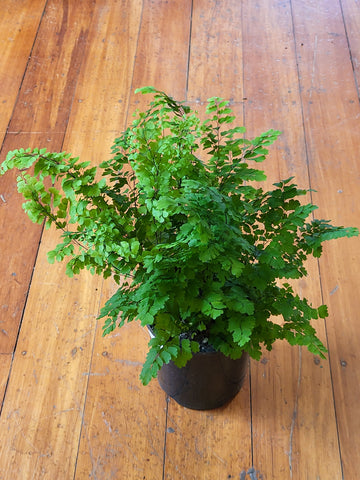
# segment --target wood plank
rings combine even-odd
[[[56,236],[53,232],[47,232],[42,243],[22,325],[0,421],[1,437],[0,460],[0,478],[72,478],[75,462],[81,423],[96,321],[96,313],[99,307],[98,278],[94,278],[89,275],[82,275],[75,279],[65,278],[65,265],[57,265],[50,269],[46,259],[46,251],[53,247]]]
[[[201,103],[214,96],[222,96],[233,103],[238,103],[243,101],[242,36],[242,3],[235,0],[229,0],[225,2],[197,0],[193,2],[191,42],[187,101]]]
[[[51,138],[51,133],[64,132],[68,123],[69,113],[72,106],[74,91],[81,64],[83,60],[87,41],[89,23],[93,14],[93,4],[87,0],[80,0],[76,5],[65,2],[59,7],[58,3],[53,1],[47,2],[42,22],[31,57],[17,103],[17,110],[13,117],[8,132],[20,135],[29,133],[36,134],[42,133],[46,135],[43,140],[43,147]]]
[[[62,266],[47,266],[44,252],[57,242],[52,232],[46,232],[40,250],[0,420],[0,478],[185,478],[294,478],[356,478],[359,465],[359,372],[356,366],[359,332],[356,321],[359,300],[353,293],[357,281],[358,239],[329,243],[321,260],[321,283],[312,280],[318,277],[317,264],[309,266],[315,277],[300,284],[301,293],[318,304],[322,293],[331,313],[327,323],[344,477],[341,473],[334,422],[329,364],[279,342],[261,363],[251,362],[251,382],[229,406],[216,412],[190,412],[166,400],[156,381],[144,388],[137,381],[148,337],[135,323],[103,339],[94,316],[113,290],[113,284],[83,275],[74,280],[65,279]],[[294,0],[259,2],[193,0],[192,41],[187,94],[186,73],[191,2],[112,0],[98,3],[90,2],[49,2],[38,37],[38,50],[30,64],[3,151],[20,146],[37,146],[44,140],[50,149],[61,149],[70,110],[71,114],[65,147],[97,164],[110,149],[111,141],[124,127],[127,109],[146,103],[149,97],[128,95],[134,88],[151,83],[180,99],[186,97],[202,109],[204,100],[213,94],[231,98],[237,114],[242,117],[242,97],[246,96],[246,123],[250,135],[274,126],[285,133],[272,151],[267,170],[270,182],[295,174],[300,186],[311,183],[318,191],[313,200],[320,205],[319,217],[332,218],[338,224],[357,225],[359,216],[357,155],[359,134],[357,95],[340,8],[342,4],[350,48],[354,59],[358,4],[352,0],[338,2]],[[0,232],[0,250],[8,265],[1,261],[0,311],[7,314],[6,333],[14,326],[14,339],[31,275],[41,232],[31,233],[11,186],[14,180],[8,176],[4,197],[8,206],[0,197]],[[3,334],[0,353],[0,399],[7,381],[14,343]],[[21,14],[20,4],[28,9],[29,1],[15,2],[21,21],[31,29],[31,18]],[[252,404],[254,462],[249,447],[251,426],[250,395]],[[245,90],[239,81],[243,45]],[[302,99],[307,148],[306,150],[300,108]],[[317,322],[321,339],[326,340],[325,326]],[[59,46],[54,36],[61,31],[65,35]],[[298,92],[297,62],[300,70],[301,98]],[[167,447],[164,472],[162,468],[164,443]],[[295,42],[293,38],[291,10],[294,14]],[[143,20],[139,38],[138,33],[142,7]],[[138,44],[135,68],[131,62]],[[310,177],[304,161],[308,154]],[[15,41],[23,43],[20,32]],[[47,84],[36,87],[38,79]]]
[[[1,87],[0,94],[1,115],[0,120],[0,145],[2,144],[8,124],[10,120],[23,77],[36,36],[46,2],[45,0],[27,0],[20,2],[16,0],[9,0],[1,4],[0,32],[1,30],[0,45],[1,56],[0,69],[0,83]]]
[[[251,380],[254,466],[267,478],[341,478],[341,468],[338,448],[335,415],[333,404],[329,364],[315,360],[307,351],[291,347],[284,342],[277,342],[271,353],[266,352],[262,361],[251,365]],[[274,181],[294,175],[299,186],[307,188],[309,183],[295,53],[290,2],[269,1],[265,3],[245,2],[244,7],[244,86],[247,103],[245,109],[245,122],[252,136],[271,128],[279,129],[284,132],[264,166],[268,179],[268,187]],[[309,267],[310,278],[301,280],[296,286],[296,290],[316,305],[321,304],[321,293],[316,262],[310,262]],[[327,343],[323,322],[318,321],[316,325],[320,338]]]
[[[186,84],[188,64],[188,49],[190,36],[191,0],[173,0],[169,3],[164,0],[157,1],[149,0],[144,0],[143,15],[139,40],[139,47],[137,51],[132,87],[132,91],[140,87],[151,85],[177,99],[186,99]],[[136,96],[131,98],[131,113],[136,108],[142,108],[149,100],[149,96]]]
[[[91,17],[92,3],[84,1],[73,3],[68,7],[65,2],[60,9],[57,2],[49,1],[47,6],[17,102],[2,150],[2,159],[9,150],[25,147],[46,147],[53,150],[61,150],[74,95],[75,88],[80,65],[83,59],[88,21]],[[33,225],[23,213],[21,207],[23,200],[17,193],[15,179],[17,175],[14,171],[0,178],[1,208],[0,223],[1,231],[7,234],[0,237],[0,250],[5,261],[0,263],[0,277],[5,280],[0,293],[0,304],[2,308],[2,334],[0,334],[0,352],[8,353],[13,351],[37,252],[42,227],[38,225]]]
[[[209,411],[195,411],[186,409],[170,399],[168,410],[166,442],[165,473],[165,479],[203,480],[213,478],[241,478],[251,468],[251,430],[250,397],[249,382],[245,381],[244,385],[239,393],[231,403],[221,408]]]
[[[32,273],[42,228],[38,225],[33,225],[25,215],[21,207],[23,201],[18,194],[16,188],[16,173],[10,172],[0,179],[0,190],[2,197],[0,204],[0,248],[2,259],[0,263],[0,277],[2,281],[2,287],[0,291],[1,324],[0,339],[0,352],[6,354],[13,352],[17,337]],[[14,145],[21,147],[30,145],[35,146],[28,136],[29,143],[21,144],[20,140]],[[5,141],[6,151],[11,141]]]
[[[56,245],[58,234],[50,229],[43,237],[24,316],[1,418],[0,478],[73,478],[80,434],[94,338],[97,314],[99,307],[102,280],[86,273],[72,280],[65,277],[65,265],[48,266],[45,253]],[[71,48],[73,53],[71,65],[62,64],[62,68],[70,68],[77,56],[86,56],[86,44],[79,42],[81,30],[86,31],[91,22],[93,2],[79,2],[65,12],[59,8],[60,27],[69,21],[69,29],[63,29],[64,38],[60,35],[59,43],[65,42],[62,49]],[[88,132],[81,133],[74,131],[67,139],[65,147],[86,143]],[[62,124],[61,115],[53,111],[53,117],[49,119],[50,127]],[[53,22],[55,13],[54,5],[48,4],[50,27]],[[64,112],[68,115],[72,103],[64,107]],[[55,64],[68,55],[64,52],[59,60],[54,57]],[[53,105],[62,105],[62,101],[57,98]],[[54,23],[48,31],[48,38],[54,29]],[[93,159],[89,145],[89,158]],[[75,92],[67,90],[73,97]],[[60,31],[55,28],[54,35]]]
[[[105,338],[101,338],[101,328],[98,329],[93,359],[89,376],[88,392],[75,478],[77,479],[92,478],[104,479],[113,478],[119,479],[134,478],[158,479],[162,477],[165,433],[166,398],[156,381],[152,381],[148,386],[144,387],[139,378],[149,338],[140,325],[134,323],[125,326]]]
[[[338,3],[321,1],[314,3],[295,1],[293,5],[296,40],[299,46],[298,59],[301,78],[302,96],[312,184],[318,191],[316,196],[321,207],[318,214],[322,218],[330,218],[337,224],[359,226],[359,202],[357,202],[359,182],[358,155],[360,111],[344,27]],[[325,254],[320,263],[324,301],[328,303],[331,315],[326,323],[330,350],[330,357],[344,478],[349,480],[357,477],[360,463],[360,453],[357,447],[360,440],[360,418],[358,412],[358,400],[360,392],[360,375],[357,365],[360,336],[358,325],[359,297],[353,293],[358,280],[359,248],[359,238],[326,244]]]
[[[112,3],[105,17],[100,19],[94,30],[100,33],[92,39],[91,56],[82,73],[75,97],[84,100],[76,106],[76,115],[71,120],[69,129],[77,132],[80,128],[89,132],[94,159],[100,159],[109,148],[104,146],[104,139],[111,141],[132,119],[126,119],[127,107],[143,105],[149,101],[151,97],[133,96],[129,93],[139,86],[151,84],[163,89],[170,80],[173,94],[185,89],[186,61],[181,68],[175,65],[182,60],[179,56],[189,23],[189,18],[183,4],[162,2],[123,2],[123,16],[128,18],[125,30],[121,34],[117,32],[117,26],[121,20],[116,2]],[[86,405],[75,478],[88,478],[90,474],[95,478],[136,478],[157,479],[162,477],[167,399],[155,380],[144,388],[139,381],[139,374],[146,355],[148,339],[147,334],[136,324],[131,324],[102,339],[100,328],[97,332],[89,380]],[[103,302],[114,292],[114,285],[107,281],[102,292]],[[90,85],[97,86],[103,75],[109,79],[103,91],[92,89]],[[96,38],[111,38],[113,43],[106,46],[106,57],[100,44]],[[99,95],[107,99],[99,110]],[[181,34],[173,36],[175,24]],[[91,113],[96,111],[96,124]],[[117,100],[122,99],[120,107]],[[118,55],[120,46],[122,55]],[[88,126],[93,125],[92,132]]]
[[[251,422],[249,376],[240,393],[229,405],[212,411],[199,412],[186,409],[170,400],[168,408],[165,463],[164,478],[193,480],[215,478],[242,478],[252,465],[251,452]],[[241,22],[241,9],[238,1],[216,2],[197,0],[193,5],[188,91],[188,101],[194,103],[202,116],[207,97],[221,96],[231,100],[238,117],[242,123],[242,81]]]
[[[5,392],[5,391],[9,376],[12,360],[12,355],[10,354],[0,354],[0,402],[1,406],[4,398]],[[0,412],[1,410],[2,406],[1,408],[0,406]]]
[[[341,0],[341,7],[343,16],[346,35],[349,47],[349,53],[357,85],[358,93],[360,89],[360,6],[358,0]]]

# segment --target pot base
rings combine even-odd
[[[220,352],[200,352],[195,354],[191,360],[182,368],[177,367],[173,362],[163,365],[158,374],[158,381],[162,389],[179,404],[184,407],[196,410],[205,410],[218,408],[226,404],[236,396],[240,389],[244,381],[246,375],[248,362],[248,356],[245,352],[240,359],[234,360],[224,355]]]

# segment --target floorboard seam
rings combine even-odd
[[[165,418],[164,438],[163,455],[163,465],[162,476],[162,480],[165,480],[165,473],[166,453],[166,446],[167,438],[168,418],[168,409],[170,401],[170,399],[167,395],[166,399]]]

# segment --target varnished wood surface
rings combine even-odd
[[[309,264],[310,277],[297,285],[298,291],[316,304],[328,303],[330,318],[316,324],[320,336],[329,348],[328,361],[319,360],[304,350],[278,342],[259,364],[252,361],[243,390],[230,405],[214,411],[198,412],[185,409],[168,399],[155,381],[143,388],[138,378],[149,338],[135,322],[103,339],[96,316],[115,286],[85,272],[73,280],[65,277],[63,264],[48,265],[45,253],[57,243],[57,233],[32,224],[23,214],[12,174],[0,178],[0,378],[0,480],[21,479],[97,480],[120,479],[172,480],[263,479],[356,480],[360,473],[360,442],[359,295],[359,238],[329,243],[322,258]],[[131,112],[147,100],[134,94],[135,87],[154,85],[202,110],[206,98],[216,95],[231,99],[240,124],[245,124],[251,136],[273,127],[284,132],[264,166],[270,183],[294,175],[300,187],[316,189],[311,198],[320,207],[314,214],[342,225],[359,226],[360,64],[360,4],[354,0],[221,0],[20,0],[0,0],[0,121],[1,161],[10,149],[28,146],[70,151],[97,164],[108,157],[112,141],[131,120]]]

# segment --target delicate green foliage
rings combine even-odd
[[[265,160],[269,148],[281,132],[270,130],[251,140],[244,138],[245,128],[231,125],[235,118],[227,101],[216,97],[208,99],[207,118],[203,123],[190,108],[149,86],[137,90],[144,94],[152,94],[154,98],[145,112],[138,112],[131,126],[114,142],[111,159],[100,164],[101,173],[94,167],[66,153],[52,153],[42,150],[20,149],[9,153],[0,168],[1,175],[11,168],[19,169],[18,188],[25,200],[24,208],[32,221],[62,229],[62,242],[48,253],[49,262],[68,260],[66,272],[71,276],[85,269],[105,277],[113,276],[119,287],[101,311],[100,318],[104,318],[104,335],[127,322],[140,318],[142,326],[150,325],[157,336],[149,341],[149,351],[140,377],[145,385],[154,377],[163,364],[172,361],[183,367],[204,341],[233,358],[239,358],[244,350],[259,360],[263,344],[269,351],[276,339],[286,339],[291,345],[305,345],[311,352],[323,356],[326,349],[317,337],[310,320],[328,316],[326,305],[314,308],[294,292],[287,279],[297,279],[308,275],[303,263],[308,256],[320,257],[323,241],[358,234],[357,229],[331,226],[328,221],[313,219],[314,205],[301,203],[299,199],[307,194],[306,190],[298,189],[291,178],[277,182],[269,192],[250,183],[266,180],[265,173],[256,166]],[[272,321],[273,315],[282,317],[282,323]]]

